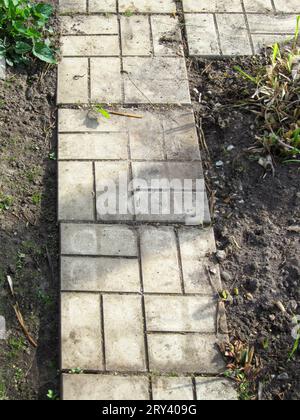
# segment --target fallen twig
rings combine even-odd
[[[22,315],[20,311],[18,303],[16,302],[15,306],[14,304],[13,307],[15,312],[18,320],[25,335],[30,344],[34,347],[37,348],[37,344],[33,338],[31,336],[26,326]]]
[[[142,115],[126,113],[125,112],[113,111],[110,110],[109,113],[113,115],[122,116],[126,117],[131,118],[141,119],[145,117]]]
[[[22,329],[24,334],[26,337],[28,341],[33,347],[37,348],[37,344],[30,334],[26,326],[24,319],[20,310],[18,302],[17,302],[14,290],[13,283],[11,276],[7,276],[7,280],[11,294],[15,301],[15,304],[12,305],[19,323]]]

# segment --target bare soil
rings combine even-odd
[[[261,359],[262,368],[258,378],[253,384],[249,398],[257,398],[258,382],[263,390],[262,397],[269,400],[300,399],[300,357],[299,350],[293,360],[288,361],[294,342],[291,334],[293,317],[300,314],[300,276],[299,233],[289,231],[290,226],[300,226],[300,200],[299,185],[300,165],[284,165],[275,157],[275,172],[274,176],[258,164],[257,159],[249,149],[254,145],[260,122],[253,113],[238,105],[254,93],[252,86],[241,78],[233,69],[234,65],[239,65],[251,74],[256,74],[257,69],[266,62],[263,54],[254,58],[210,61],[196,60],[190,63],[190,78],[194,107],[199,127],[202,125],[206,140],[207,150],[203,141],[202,151],[214,220],[218,248],[226,251],[226,258],[221,265],[224,288],[230,292],[234,299],[227,306],[227,311],[231,340],[237,339],[255,346],[256,355]],[[287,312],[282,312],[276,302],[282,304]]]
[[[0,341],[0,400],[26,400],[45,399],[49,389],[57,393],[58,383],[58,242],[56,214],[56,69],[34,60],[28,68],[7,68],[7,80],[0,82],[0,315],[5,316],[8,332],[6,341]],[[38,345],[36,349],[29,343],[21,329],[12,306],[14,303],[7,282],[7,275],[11,276],[21,312],[30,333]]]

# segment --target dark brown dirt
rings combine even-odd
[[[6,341],[0,341],[0,399],[17,400],[45,399],[49,389],[57,393],[58,383],[57,371],[58,367],[58,246],[56,215],[56,109],[55,105],[56,85],[56,69],[35,61],[27,68],[8,68],[7,80],[0,83],[0,314],[6,317],[8,336]],[[13,302],[7,283],[7,275],[11,276],[21,311],[28,329],[38,344],[37,350],[33,348],[26,339],[18,323],[12,307]]]
[[[299,350],[293,361],[287,362],[294,343],[291,333],[293,326],[291,319],[300,313],[300,275],[299,234],[288,230],[292,226],[300,226],[300,200],[299,185],[300,165],[288,166],[276,159],[276,172],[274,177],[257,163],[257,157],[248,149],[255,144],[255,136],[259,130],[259,123],[254,115],[242,108],[236,107],[241,101],[245,101],[253,93],[253,87],[243,80],[233,69],[234,65],[239,65],[254,75],[258,68],[264,64],[265,60],[263,56],[241,60],[211,61],[196,60],[191,65],[190,77],[196,115],[202,121],[208,152],[203,149],[207,181],[215,217],[214,222],[219,249],[225,250],[227,256],[221,267],[224,287],[234,296],[233,290],[237,288],[239,293],[227,307],[231,338],[254,344],[256,353],[262,360],[262,370],[256,383],[252,384],[256,396],[258,381],[263,387],[263,398],[272,400],[281,399],[300,399],[300,363]],[[282,313],[276,305],[279,300],[285,308],[287,313]],[[199,104],[199,92],[202,99]]]

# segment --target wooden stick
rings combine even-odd
[[[16,305],[13,305],[14,310],[20,325],[27,339],[31,345],[35,348],[37,348],[37,344],[33,338],[31,336],[26,326],[22,315],[20,311],[18,303],[14,304]]]
[[[7,279],[12,296],[15,300],[15,304],[12,305],[16,315],[18,321],[27,339],[32,346],[36,348],[38,346],[36,342],[32,337],[29,332],[26,326],[24,319],[20,310],[18,302],[17,302],[14,290],[12,278],[9,276],[7,276]]]
[[[122,116],[126,117],[131,118],[141,119],[145,117],[144,116],[135,114],[131,114],[122,112],[114,111],[109,110],[108,112],[113,115]]]

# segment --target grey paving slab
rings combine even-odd
[[[65,133],[59,135],[58,148],[58,156],[59,160],[76,160],[80,159],[97,160],[126,160],[128,157],[128,136],[126,132],[120,133]]]
[[[290,40],[292,40],[293,36],[294,35],[286,36],[288,35],[272,34],[252,34],[252,38],[254,46],[254,49],[256,53],[260,53],[263,48],[268,47],[272,47],[276,42],[280,43],[284,43]]]
[[[121,13],[128,12],[153,13],[172,13],[176,11],[176,5],[174,0],[151,0],[151,3],[147,0],[119,0],[119,9]]]
[[[214,374],[219,373],[224,370],[225,364],[217,347],[217,339],[212,335],[184,334],[157,334],[148,334],[149,357],[150,361],[150,369],[156,372],[160,372],[173,373],[171,372],[183,373],[196,372],[205,374]]]
[[[125,103],[129,103],[178,104],[182,103],[187,105],[191,102],[187,77],[187,73],[184,59],[172,57],[155,57],[151,58],[143,57],[124,57],[123,61],[124,69],[124,77]]]
[[[193,228],[195,229],[187,228],[181,228],[179,231],[179,240],[181,252],[183,258],[195,258],[204,257],[216,251],[215,239],[213,229],[209,228],[203,229]]]
[[[229,56],[236,55],[252,55],[252,50],[250,40],[246,24],[245,16],[242,14],[236,14],[232,15],[228,14],[218,14],[216,17],[219,30],[220,34],[220,38],[221,48],[223,55]]]
[[[146,371],[146,357],[142,311],[142,299],[140,296],[120,295],[105,295],[103,299],[104,322],[105,340],[106,364],[107,369],[111,371]]]
[[[85,13],[87,10],[86,6],[87,4],[86,0],[59,0],[59,11],[62,13],[72,14],[73,13]]]
[[[199,181],[203,180],[203,174],[201,162],[195,161],[197,162],[132,162],[133,175],[136,179],[135,188],[146,189],[156,189],[162,186],[165,179],[173,187],[171,189],[182,190],[185,184],[187,190],[196,188],[196,181],[199,180]],[[184,180],[189,180],[192,182],[184,184]],[[154,183],[154,181],[158,180],[157,187]]]
[[[238,400],[238,396],[236,388],[233,383],[233,382],[223,378],[214,378],[196,377],[196,386],[197,398],[198,400],[207,401]]]
[[[71,224],[61,224],[61,253],[68,255],[92,255],[134,257],[138,257],[137,238],[136,232],[130,227],[119,225]]]
[[[190,109],[176,109],[157,111],[142,111],[143,119],[132,119],[128,120],[128,128],[130,140],[131,158],[139,160],[185,160],[187,161],[200,160],[200,153],[193,111]]]
[[[139,271],[139,263],[137,259],[113,258],[67,257],[62,257],[61,262],[61,288],[65,291],[78,291],[111,292],[129,292],[140,293],[141,289],[141,285]]]
[[[118,23],[117,16],[111,15],[106,16],[100,15],[75,15],[71,16],[62,16],[61,19],[62,33],[65,35],[79,35],[83,34],[88,35],[102,35],[113,34],[118,35]]]
[[[284,15],[278,14],[280,15],[252,14],[248,14],[248,20],[249,24],[251,33],[255,34],[256,33],[264,33],[287,34],[294,34],[296,23],[296,15]]]
[[[194,114],[191,110],[170,110],[165,113],[163,117],[163,126],[165,138],[165,145],[166,155],[168,160],[185,160],[187,161],[200,160],[200,152]]]
[[[161,377],[153,376],[152,380],[153,400],[171,400],[175,401],[192,400],[194,399],[193,394],[193,388],[192,379],[189,377]]]
[[[154,54],[157,56],[183,56],[183,48],[182,41],[181,30],[178,18],[174,16],[162,15],[151,15],[151,24],[153,40],[154,50]]]
[[[131,376],[99,375],[90,375],[86,374],[74,375],[65,375],[63,377],[63,399],[66,400],[105,401],[116,400],[120,401],[125,400],[147,400],[150,398],[149,391],[149,379],[145,376]]]
[[[116,0],[89,0],[89,12],[92,13],[100,13],[98,12],[105,13],[115,13],[117,9],[116,8]]]
[[[211,261],[209,257],[216,250],[215,245],[213,231],[210,229],[206,229],[200,230],[196,228],[194,229],[183,229],[179,231],[179,236],[180,250],[182,261],[183,276],[184,286],[186,293],[198,293],[210,295],[214,294],[222,289],[219,268]]]
[[[244,0],[244,4],[246,12],[251,13],[255,12],[258,13],[265,13],[272,12],[274,11],[271,0]]]
[[[58,104],[74,104],[87,103],[89,99],[88,90],[88,58],[63,58],[63,60],[59,63],[58,68],[58,87],[57,100]]]
[[[220,54],[220,48],[218,42],[218,38],[213,14],[209,14],[186,14],[185,17],[186,30],[188,43],[189,53],[192,56],[214,56]]]
[[[164,147],[164,135],[160,112],[142,111],[143,119],[132,119],[128,120],[128,126],[130,142],[131,159],[152,160],[164,160],[165,156]]]
[[[132,203],[132,198],[128,192],[128,184],[130,181],[130,168],[128,162],[122,162],[96,162],[95,167],[96,193],[97,218],[101,221],[129,221],[133,220],[134,214],[132,204],[129,208],[129,204]]]
[[[226,0],[182,0],[183,6],[185,12],[210,12],[214,13],[221,12],[243,12],[242,6],[240,0],[234,0],[230,1]]]
[[[79,35],[77,36],[62,36],[61,39],[62,44],[61,51],[63,56],[85,56],[89,57],[94,56],[120,56],[119,44],[118,36],[111,35],[100,35],[102,36],[91,35],[88,37]]]
[[[289,13],[299,13],[300,11],[300,5],[298,0],[274,0],[275,5],[276,9],[278,12]]]
[[[189,296],[146,296],[145,301],[146,323],[148,331],[163,332],[188,332],[211,333],[216,333],[216,322],[217,308],[216,301],[209,297]]]
[[[166,191],[152,190],[150,191],[142,190],[134,192],[134,201],[136,220],[140,222],[167,223],[177,223],[184,224],[188,226],[195,226],[204,225],[210,223],[210,218],[207,211],[206,200],[206,195],[204,191],[197,192],[177,190]]]
[[[60,161],[58,165],[58,181],[59,185],[58,196],[58,216],[59,220],[68,220],[72,221],[76,220],[89,221],[94,221],[94,203],[95,199],[94,194],[94,185],[93,168],[91,162],[64,162]]]
[[[108,119],[99,117],[99,119],[95,121],[94,116],[90,116],[90,112],[88,110],[74,109],[59,109],[58,114],[58,129],[60,133],[83,133],[92,132],[107,133],[126,132],[125,119],[113,115]]]
[[[122,51],[123,56],[150,56],[152,52],[152,45],[150,35],[150,22],[148,16],[140,15],[135,16],[129,16],[131,17],[123,16],[121,18],[121,29]]]
[[[144,290],[147,294],[148,292],[159,293],[181,293],[182,291],[180,268],[178,254],[175,231],[172,227],[163,227],[159,228],[151,227],[142,227],[140,230],[140,238],[141,254],[143,281]]]
[[[101,58],[91,58],[91,98],[92,102],[97,103],[122,103],[122,87],[121,64],[119,58],[99,57]]]
[[[99,370],[103,369],[102,341],[101,330],[100,303],[100,298],[97,294],[71,293],[62,293],[61,298],[61,327],[62,369],[70,370],[76,368],[91,370]]]

